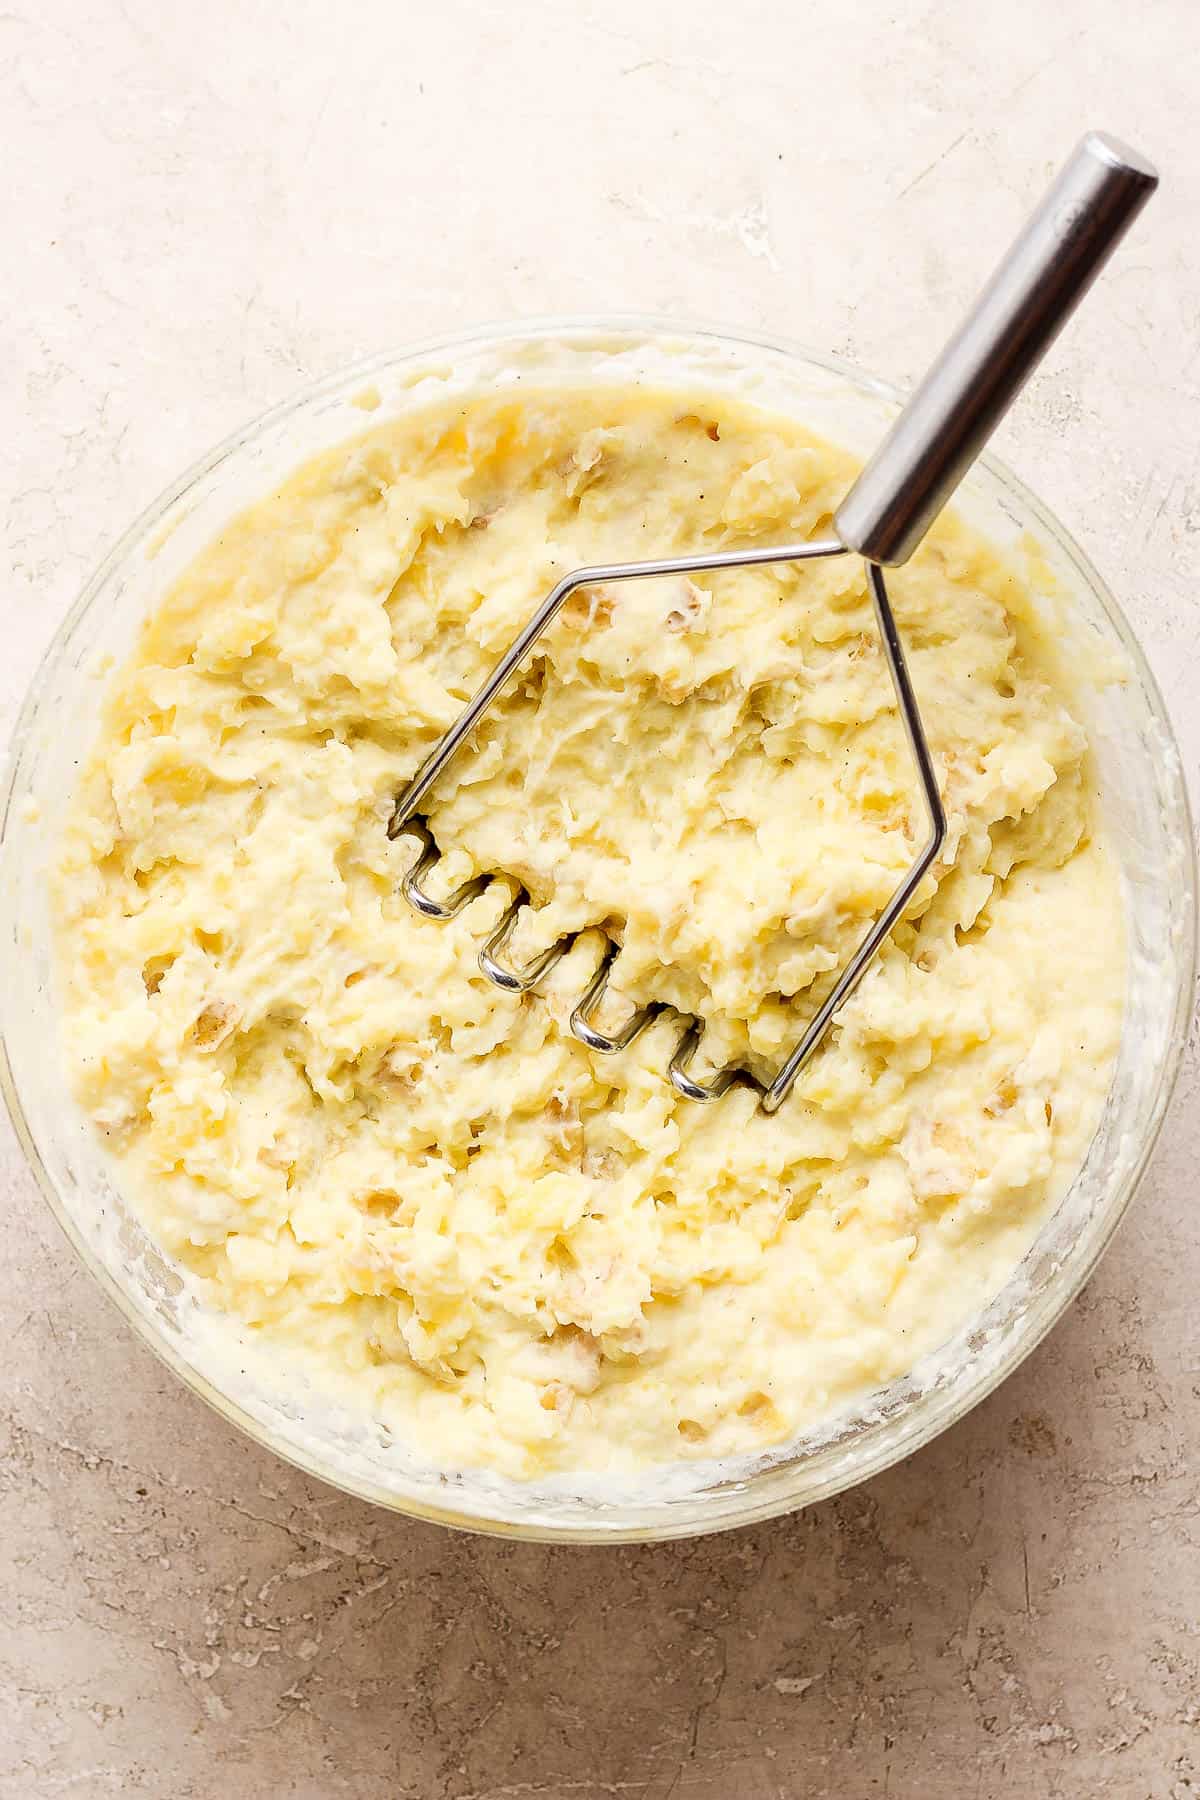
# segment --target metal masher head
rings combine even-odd
[[[689,1072],[705,1026],[700,1018],[687,1019],[667,1072],[676,1090],[689,1099],[712,1102],[736,1083],[754,1086],[767,1113],[778,1109],[894,927],[945,843],[946,822],[926,735],[887,590],[883,568],[908,561],[1013,400],[1157,184],[1157,172],[1139,153],[1106,134],[1090,133],[1081,141],[974,305],[834,514],[833,536],[822,540],[578,568],[558,581],[399,796],[387,830],[390,838],[413,833],[423,848],[401,886],[408,901],[427,918],[450,920],[497,880],[514,890],[504,914],[478,955],[482,973],[507,992],[525,993],[541,982],[580,934],[569,934],[517,969],[503,959],[530,895],[503,873],[477,874],[440,902],[423,885],[440,852],[420,808],[429,790],[573,593],[591,585],[804,561],[856,553],[864,559],[882,649],[890,674],[928,818],[929,835],[897,888],[846,963],[774,1077],[764,1083],[742,1065],[728,1065],[704,1083]],[[611,1054],[625,1049],[665,1007],[654,1001],[635,1010],[617,1032],[604,1033],[595,1022],[621,946],[611,940],[569,1020],[573,1034],[597,1053]]]

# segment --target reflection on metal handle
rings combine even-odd
[[[1090,133],[1080,143],[992,277],[967,319],[936,361],[839,508],[834,526],[843,544],[875,563],[898,566],[910,557],[1005,412],[1158,183],[1156,170],[1137,152],[1106,134]]]

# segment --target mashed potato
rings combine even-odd
[[[947,846],[901,925],[781,1111],[767,1118],[744,1087],[706,1108],[677,1097],[664,1075],[682,1024],[667,1012],[623,1055],[593,1055],[566,1028],[609,933],[623,944],[604,1021],[654,997],[708,1022],[698,1072],[734,1056],[771,1071],[911,862],[927,828],[857,558],[628,585],[578,594],[431,798],[427,817],[445,858],[428,883],[442,893],[476,871],[508,870],[530,890],[516,958],[581,931],[539,996],[507,997],[480,974],[475,955],[509,897],[498,883],[449,925],[422,920],[399,893],[417,846],[385,835],[395,795],[556,577],[582,562],[821,534],[853,474],[849,460],[788,421],[724,401],[627,388],[505,391],[383,425],[306,465],[274,496],[232,522],[165,598],[109,692],[101,736],[80,785],[55,873],[67,1052],[76,1085],[150,1231],[205,1294],[342,1398],[370,1409],[437,1466],[488,1466],[519,1476],[724,1455],[774,1445],[905,1372],[999,1289],[1081,1162],[1106,1092],[1122,1014],[1122,922],[1116,880],[1098,832],[1085,743],[1036,597],[982,541],[947,523],[891,584],[949,815]]]

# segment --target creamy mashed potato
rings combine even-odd
[[[854,472],[848,459],[786,420],[711,397],[596,387],[494,394],[386,424],[304,466],[276,495],[234,520],[167,595],[109,690],[102,730],[74,804],[55,875],[67,1052],[77,1087],[150,1230],[214,1306],[244,1322],[343,1400],[350,1394],[438,1466],[486,1465],[517,1476],[725,1455],[774,1445],[905,1372],[999,1289],[1078,1166],[1098,1119],[1120,1026],[1123,974],[1120,902],[1052,629],[1020,577],[966,529],[946,523],[891,584],[950,819],[945,852],[790,1099],[773,1118],[741,1087],[707,1108],[677,1098],[664,1073],[682,1025],[666,1013],[626,1053],[604,1059],[573,1040],[566,1021],[610,933],[623,943],[606,1022],[655,997],[708,1021],[699,1071],[735,1055],[771,1071],[913,859],[927,829],[857,558],[627,585],[576,596],[427,806],[444,861],[428,883],[441,893],[478,870],[509,870],[532,894],[516,956],[582,932],[539,996],[513,999],[480,975],[475,954],[508,899],[498,884],[449,925],[422,920],[399,893],[417,846],[385,834],[394,796],[557,576],[578,563],[821,534]]]

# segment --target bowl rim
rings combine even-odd
[[[1075,1299],[1109,1246],[1154,1153],[1178,1080],[1192,1012],[1196,965],[1197,854],[1190,802],[1178,745],[1161,689],[1132,628],[1110,588],[1070,531],[1002,460],[985,451],[976,462],[1016,500],[1028,520],[1066,555],[1099,603],[1157,718],[1175,762],[1174,784],[1187,851],[1181,860],[1191,927],[1179,959],[1167,1051],[1138,1153],[1091,1235],[1086,1251],[1062,1266],[1068,1277],[1040,1312],[1033,1306],[1004,1352],[981,1370],[965,1395],[944,1389],[930,1393],[907,1436],[881,1445],[847,1476],[840,1467],[813,1481],[804,1493],[771,1492],[755,1500],[750,1489],[703,1517],[704,1489],[692,1494],[701,1516],[663,1515],[652,1523],[621,1523],[630,1506],[614,1506],[612,1522],[547,1523],[458,1512],[340,1475],[305,1446],[283,1441],[242,1403],[194,1366],[131,1300],[76,1224],[42,1158],[16,1083],[0,1015],[0,1088],[16,1137],[51,1212],[84,1267],[159,1361],[224,1419],[298,1470],[354,1498],[412,1518],[474,1533],[528,1541],[614,1544],[668,1541],[747,1526],[796,1511],[871,1479],[921,1448],[981,1403],[1030,1355]],[[691,317],[622,311],[520,316],[484,322],[368,354],[306,383],[229,433],[145,505],[98,563],[58,625],[40,658],[11,729],[0,784],[0,871],[10,855],[8,827],[44,685],[104,585],[187,492],[245,446],[300,412],[385,370],[460,350],[566,338],[709,339],[736,349],[764,351],[825,372],[894,407],[903,404],[905,392],[848,360],[775,334]]]

